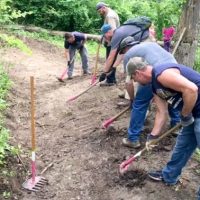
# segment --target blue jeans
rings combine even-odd
[[[151,84],[150,84],[143,86],[144,85],[139,85],[138,88],[134,101],[133,101],[131,114],[130,123],[128,130],[128,139],[133,142],[136,141],[140,140],[139,139],[140,134],[144,125],[146,114],[147,111],[150,103],[153,97],[152,87]],[[173,126],[180,122],[180,118],[179,111],[176,110],[171,108],[172,107],[168,107],[169,114],[171,118],[171,126]]]
[[[200,148],[200,118],[196,118],[193,124],[189,126],[183,128],[180,134],[178,135],[175,146],[172,153],[171,159],[163,169],[162,171],[164,180],[166,183],[173,184],[171,185],[176,184],[181,174],[183,168],[186,164],[197,147]],[[200,190],[199,188],[198,196],[198,200],[200,200]]]
[[[73,59],[73,62],[68,66],[68,72],[67,72],[70,77],[72,76],[74,67],[74,63],[75,59],[74,60],[73,57],[74,58],[76,51],[77,50],[78,50],[81,58],[82,64],[82,68],[84,72],[87,72],[89,67],[88,64],[88,57],[87,50],[84,46],[80,49],[77,49],[77,47],[72,45],[69,48],[69,53],[70,59],[71,61]]]

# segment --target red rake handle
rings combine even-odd
[[[119,169],[121,174],[122,174],[127,171],[129,167],[132,163],[137,158],[140,156],[141,156],[141,154],[147,149],[145,148],[143,149],[127,160],[126,160],[120,164],[120,169]]]
[[[85,93],[91,89],[95,86],[96,86],[99,81],[96,81],[95,83],[88,88],[77,95],[72,97],[67,100],[67,102],[70,102],[76,99],[81,96]]]
[[[95,74],[93,76],[92,74],[91,85],[92,85],[96,82],[97,78]]]
[[[111,118],[107,120],[102,124],[102,127],[106,129],[106,127],[107,129],[109,125],[113,123],[114,119],[112,118]]]

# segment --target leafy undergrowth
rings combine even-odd
[[[4,112],[8,106],[6,100],[7,95],[12,84],[7,74],[5,69],[1,63],[0,66],[0,199],[5,198],[3,199],[9,198],[12,196],[11,191],[15,191],[15,186],[17,178],[18,178],[17,171],[19,172],[21,171],[19,166],[17,165],[13,165],[13,163],[19,162],[15,159],[18,157],[16,157],[19,153],[19,148],[14,147],[9,144],[9,130],[5,128],[4,119]],[[14,167],[16,167],[19,169],[14,169]]]

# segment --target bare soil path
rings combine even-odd
[[[189,162],[187,168],[182,175],[184,183],[181,187],[170,187],[163,184],[150,181],[146,175],[147,171],[151,169],[160,169],[166,162],[169,158],[171,152],[164,150],[161,146],[152,152],[144,155],[135,164],[133,168],[133,174],[125,179],[119,176],[118,168],[120,163],[127,157],[137,152],[136,150],[131,150],[121,145],[121,140],[126,135],[126,131],[129,121],[129,112],[123,115],[118,121],[114,123],[116,131],[112,133],[108,133],[101,129],[101,125],[104,120],[122,111],[116,106],[118,90],[116,86],[108,88],[102,88],[97,86],[72,103],[67,104],[66,100],[73,95],[77,94],[88,87],[90,82],[90,76],[81,76],[80,63],[76,62],[75,78],[64,83],[60,83],[56,80],[56,76],[60,75],[64,69],[65,65],[65,60],[63,57],[63,50],[46,43],[29,39],[25,42],[29,45],[33,52],[32,56],[28,56],[18,50],[14,49],[7,52],[1,53],[4,61],[13,65],[10,74],[14,84],[9,97],[10,107],[7,113],[7,126],[11,131],[13,143],[21,145],[23,150],[23,158],[26,166],[29,166],[30,148],[30,86],[29,82],[30,76],[35,76],[36,94],[36,109],[37,163],[38,173],[42,171],[49,163],[54,162],[53,166],[46,171],[44,175],[50,183],[44,187],[37,193],[30,193],[21,189],[21,185],[25,178],[21,176],[16,187],[21,191],[17,196],[18,199],[25,200],[39,200],[43,199],[62,200],[159,200],[193,200],[198,187],[199,177],[195,171],[200,165],[193,160]],[[152,116],[150,116],[144,130],[144,136],[140,139],[144,145],[146,135],[152,126]],[[168,137],[164,143],[174,145],[174,138]],[[90,67],[94,66],[94,58],[90,58]]]

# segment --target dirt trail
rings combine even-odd
[[[158,200],[189,200],[195,199],[195,190],[197,190],[199,177],[193,173],[198,164],[193,161],[190,162],[188,168],[183,174],[185,185],[176,191],[173,187],[168,187],[161,183],[152,182],[145,176],[136,178],[135,184],[126,184],[131,180],[123,181],[119,178],[118,167],[124,158],[138,152],[121,146],[121,140],[126,135],[126,131],[129,121],[129,112],[123,115],[120,120],[114,123],[117,131],[113,133],[107,133],[100,128],[103,121],[121,111],[120,109],[116,107],[118,89],[114,86],[109,88],[101,88],[97,86],[92,89],[79,99],[70,104],[66,104],[66,100],[73,95],[78,93],[88,87],[90,82],[90,76],[80,76],[80,63],[76,62],[75,78],[64,83],[59,83],[55,77],[61,74],[65,66],[65,60],[62,56],[63,51],[46,43],[32,40],[26,40],[27,44],[31,47],[33,52],[32,56],[28,56],[17,50],[10,50],[2,55],[4,61],[12,64],[13,68],[9,71],[14,84],[13,88],[9,96],[10,106],[7,115],[7,125],[13,136],[13,143],[22,145],[24,162],[28,167],[29,163],[28,157],[30,153],[30,90],[29,77],[34,75],[36,88],[36,121],[37,147],[37,162],[38,172],[41,172],[49,163],[53,162],[55,164],[43,175],[49,180],[49,184],[36,193],[29,193],[23,190],[18,198],[22,200],[38,200],[42,199],[63,200]],[[151,168],[158,169],[165,164],[169,157],[169,152],[163,150],[163,148],[159,148],[152,153],[146,154],[135,164],[133,170],[137,169],[142,169],[145,174]],[[149,132],[152,123],[151,117],[144,130],[145,134]],[[20,177],[18,187],[20,187],[24,177]],[[90,66],[94,66],[93,58],[90,58]],[[141,138],[143,145],[145,140],[145,135]],[[166,140],[173,141],[170,137]]]

